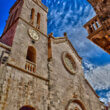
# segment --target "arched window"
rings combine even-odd
[[[23,106],[23,107],[18,110],[35,110],[33,107],[29,106]]]
[[[26,59],[34,63],[36,63],[36,51],[34,47],[30,46],[28,48],[27,55]]]
[[[36,9],[32,8],[31,13],[31,24],[35,23],[34,22],[35,14],[35,10]]]
[[[41,17],[40,13],[37,13],[37,28],[40,29],[40,21]]]

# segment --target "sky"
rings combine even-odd
[[[44,4],[49,8],[48,17],[48,34],[52,32],[53,32],[55,37],[63,36],[63,32],[67,32],[69,40],[70,40],[80,56],[83,58],[83,64],[85,75],[85,76],[95,90],[98,95],[100,96],[100,100],[106,103],[109,102],[110,102],[110,80],[110,55],[105,52],[100,48],[94,44],[86,38],[88,35],[87,31],[84,29],[83,25],[93,17],[96,15],[94,10],[91,5],[86,1],[88,0],[42,0],[43,4]],[[16,0],[0,0],[0,35],[2,34],[6,21],[8,18],[9,14],[9,10]]]

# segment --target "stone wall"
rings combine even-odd
[[[51,67],[50,76],[50,109],[53,110],[65,110],[67,106],[69,101],[74,100],[72,101],[76,100],[81,101],[84,106],[85,106],[85,110],[101,110],[100,102],[98,98],[94,93],[87,83],[86,82],[84,77],[82,68],[81,63],[74,51],[72,50],[68,44],[67,40],[66,42],[62,43],[57,43],[59,44],[52,43],[52,58],[53,58],[51,62],[50,63],[50,69]],[[66,51],[70,53],[74,59],[77,65],[78,70],[76,74],[71,75],[65,68],[62,62],[62,54],[65,50]]]
[[[32,1],[34,0],[24,0],[23,8],[22,9],[21,16],[20,17],[24,19],[28,22],[30,22],[31,15],[31,11],[33,7],[35,10],[35,16],[33,25],[36,29],[37,25],[37,13],[40,13],[41,18],[40,16],[41,20],[40,18],[40,31],[44,33],[46,36],[47,34],[47,12],[45,12],[40,6],[39,8],[39,4],[38,6],[35,2]]]
[[[44,35],[39,32],[38,31],[39,37],[40,37],[38,41],[35,41],[35,43],[32,43],[32,39],[29,35],[28,30],[31,28],[33,28],[25,22],[21,20],[19,20],[19,22],[17,26],[16,32],[14,37],[13,44],[9,61],[10,63],[15,65],[21,68],[25,69],[26,60],[27,52],[29,46],[33,46],[36,50],[37,55],[36,56],[36,73],[34,73],[43,77],[47,78],[48,76],[47,71],[48,73],[47,64],[48,54],[48,50],[47,43],[48,45],[48,40]]]
[[[21,71],[16,69],[9,66],[4,66],[2,69],[2,74],[0,71],[0,84],[2,84],[2,91],[0,91],[1,94],[2,92],[2,96],[0,93],[0,110],[19,110],[22,106],[26,105],[30,105],[36,108],[36,110],[47,110],[48,106],[47,108],[48,91],[48,84],[47,82],[40,79],[27,74]]]

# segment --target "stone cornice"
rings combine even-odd
[[[12,28],[14,24],[17,23],[18,19],[19,21],[19,16],[12,24],[2,35],[0,38],[1,39],[11,28],[11,26]]]
[[[5,48],[3,49],[11,50],[11,47],[0,42],[0,47]]]
[[[20,19],[33,28],[37,31],[39,32],[43,35],[48,38],[48,36],[42,32],[40,30],[36,28],[31,24],[25,20],[21,17],[18,18]]]
[[[45,81],[48,82],[49,80],[45,78],[38,75],[34,74],[31,72],[27,71],[24,69],[10,63],[7,63],[7,66],[9,66],[19,70],[25,73],[26,74],[33,76],[40,79]],[[36,71],[36,73],[37,73],[37,72]]]
[[[82,59],[79,55],[76,50],[73,46],[71,42],[70,42],[68,38],[68,41],[69,45],[76,54],[81,62],[82,60]]]
[[[35,0],[31,0],[35,3],[47,13],[48,13],[48,8],[42,3],[38,0],[37,3]],[[43,6],[43,7],[42,8],[42,6]],[[43,8],[44,7],[46,8]]]
[[[91,19],[85,24],[84,23],[84,27],[88,26],[90,23],[94,22],[95,19],[98,18],[98,15],[95,16]]]
[[[11,14],[11,12],[18,4],[21,0],[17,0],[10,10],[9,14],[10,12]]]
[[[33,0],[32,1],[45,11],[47,13],[48,13],[48,9],[44,4],[39,1],[40,2],[37,2]],[[21,0],[17,0],[10,10],[10,14],[11,12],[17,5]],[[23,2],[25,1],[23,0],[22,0]],[[43,8],[44,7],[46,8]]]
[[[87,80],[86,78],[85,80],[86,82],[89,86],[93,92],[96,96],[98,99],[99,97],[96,93],[95,91]]]
[[[69,40],[66,33],[64,33],[64,37],[55,37],[54,38],[53,33],[51,33],[47,36],[51,37],[54,41],[56,40],[58,42],[54,44],[63,43],[67,41],[70,47],[73,51],[73,53],[74,51],[81,62],[82,60],[82,59],[77,52],[70,41]],[[63,41],[62,42],[62,40],[63,40]]]
[[[103,31],[103,33],[105,33],[103,30],[103,27],[102,26],[95,31],[86,37],[89,39],[91,39],[95,36],[94,35],[98,34],[98,33]]]

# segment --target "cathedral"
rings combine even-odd
[[[48,8],[42,4],[41,0],[17,0],[13,6],[10,10],[10,14],[8,19],[3,33],[0,39],[0,110],[105,110],[105,106],[99,99],[99,97],[89,83],[85,78],[82,66],[82,58],[78,54],[72,45],[68,38],[67,33],[64,33],[64,36],[60,37],[54,37],[52,33],[47,36],[47,18]]]

